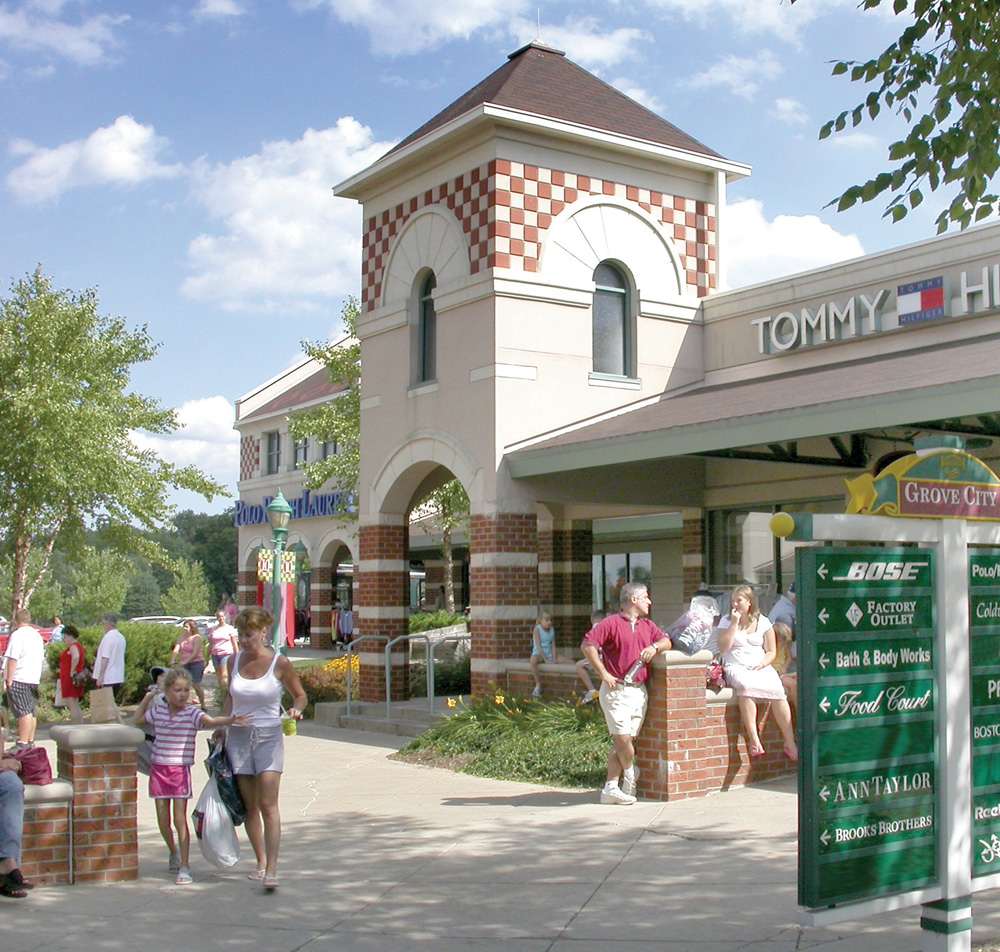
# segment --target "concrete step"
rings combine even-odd
[[[339,718],[338,726],[345,729],[359,730],[405,737],[416,737],[425,732],[427,725],[416,721],[394,720],[387,721],[383,718],[371,717],[351,714],[351,716],[344,715]]]

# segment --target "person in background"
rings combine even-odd
[[[597,699],[599,692],[594,686],[590,673],[592,669],[589,660],[585,657],[575,663],[574,667],[578,676],[586,688],[586,692],[581,703],[588,704]],[[595,610],[590,614],[591,629],[606,617],[604,612],[600,610]]]
[[[223,709],[224,716],[235,715],[252,718],[252,727],[233,726],[227,731],[225,745],[246,809],[246,831],[256,858],[256,870],[248,876],[269,891],[278,887],[277,866],[281,829],[278,799],[284,760],[284,741],[281,716],[299,719],[308,702],[297,673],[288,658],[272,651],[269,642],[274,616],[264,609],[251,606],[236,616],[239,652],[230,661],[230,690]],[[282,713],[281,700],[286,689],[292,699],[292,706]]]
[[[49,639],[50,643],[58,643],[63,641],[63,636],[64,624],[59,616],[53,616],[53,625]]]
[[[530,658],[530,665],[535,684],[532,694],[533,698],[539,698],[543,695],[539,671],[539,665],[544,662],[550,663],[573,664],[572,660],[558,654],[555,644],[555,631],[550,613],[542,611],[539,615],[532,633],[532,650]]]
[[[84,696],[85,688],[84,674],[86,666],[85,651],[79,641],[79,633],[75,626],[70,624],[64,626],[62,634],[66,647],[59,656],[58,674],[61,695],[69,710],[72,724],[83,723],[83,716],[78,700]]]
[[[216,614],[217,624],[207,632],[210,656],[221,688],[224,692],[228,690],[228,659],[235,654],[237,649],[237,631],[229,622],[224,610],[220,609]]]
[[[18,775],[22,766],[17,759],[3,757],[3,743],[0,739],[0,895],[9,898],[26,898],[28,891],[35,885],[25,880],[19,868],[23,830],[24,798],[23,785]]]
[[[793,655],[794,645],[792,629],[786,624],[781,622],[774,622],[773,626],[776,640],[776,655],[773,666],[778,673],[787,694],[789,702],[793,709],[797,708],[797,674],[794,668],[794,660]]]
[[[239,609],[237,607],[229,595],[228,594],[223,596],[223,602],[222,609],[225,613],[227,620],[230,625],[234,625],[235,619]]]
[[[655,655],[672,647],[671,639],[648,618],[652,605],[647,586],[637,582],[627,582],[620,589],[621,612],[606,618],[593,627],[580,645],[584,655],[601,679],[599,699],[614,745],[608,760],[607,778],[600,797],[601,803],[623,805],[635,804],[638,772],[634,765],[634,741],[643,723],[648,697],[645,682],[648,677],[648,665]]]
[[[44,660],[44,643],[39,631],[30,624],[31,619],[29,610],[21,608],[14,612],[14,623],[18,626],[10,635],[5,656],[5,685],[11,709],[17,721],[18,747],[33,746],[37,722],[35,715]]]
[[[117,704],[119,690],[125,678],[125,662],[126,642],[124,637],[117,627],[118,620],[115,614],[106,614],[102,620],[105,633],[100,642],[94,660],[94,675],[98,688],[111,687]],[[116,710],[116,719],[121,723],[121,714]]]
[[[188,619],[183,622],[182,629],[173,648],[169,664],[172,668],[177,662],[189,673],[191,684],[197,696],[201,710],[205,710],[205,696],[202,684],[205,666],[204,651],[204,641],[194,620]]]
[[[792,761],[798,761],[798,751],[792,725],[791,711],[781,679],[772,664],[777,654],[776,635],[771,621],[759,611],[754,590],[743,584],[734,590],[730,602],[730,612],[720,621],[718,629],[718,645],[722,655],[726,681],[737,696],[743,725],[747,735],[750,757],[758,757],[766,753],[760,740],[757,721],[757,701],[769,701],[784,741],[784,753]]]
[[[794,633],[795,629],[797,607],[796,602],[795,586],[793,582],[788,588],[787,591],[780,596],[768,614],[772,624],[783,623]]]

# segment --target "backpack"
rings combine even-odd
[[[706,646],[711,636],[717,610],[714,598],[704,595],[696,595],[691,600],[688,611],[673,623],[667,632],[671,639],[673,648],[691,656]]]

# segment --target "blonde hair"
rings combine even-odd
[[[163,690],[165,691],[175,683],[180,680],[185,681],[190,688],[194,684],[191,675],[185,668],[172,668],[163,675]]]
[[[751,586],[747,585],[740,585],[735,588],[731,595],[730,604],[741,594],[747,597],[749,603],[748,622],[755,623],[760,615],[756,594]]]
[[[536,620],[536,626],[541,626],[542,620],[547,618],[551,624],[552,618],[552,613],[546,610],[540,610],[540,611]]]
[[[772,625],[775,635],[776,641],[786,646],[790,644],[792,640],[792,630],[788,625],[782,622],[777,622]]]
[[[275,620],[271,612],[256,606],[251,606],[240,611],[234,620],[234,625],[241,636],[250,630],[270,630]]]

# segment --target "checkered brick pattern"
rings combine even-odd
[[[253,478],[259,470],[260,452],[260,440],[254,437],[247,436],[242,438],[241,443],[240,474],[240,480],[246,480]]]
[[[612,196],[643,208],[665,226],[679,253],[688,286],[702,297],[717,286],[716,255],[716,221],[714,204],[569,172],[548,169],[497,159],[366,220],[362,272],[362,306],[369,311],[378,306],[384,271],[392,244],[410,216],[433,203],[447,206],[455,215],[468,239],[471,273],[493,268],[536,273],[542,238],[555,217],[578,200],[596,195]]]

